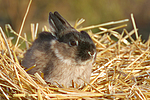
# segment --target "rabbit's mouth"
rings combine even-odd
[[[93,63],[94,63],[95,60],[97,55],[97,52],[92,53],[94,54],[89,54],[91,58],[90,60],[92,64]]]
[[[93,63],[94,62],[96,58],[97,52],[95,51],[94,53],[88,52],[88,53],[92,59]]]
[[[82,60],[77,59],[76,62],[77,60],[77,65],[86,65],[93,64],[94,63],[96,58],[97,52],[95,52],[91,54],[91,52],[88,52],[88,53],[90,57],[89,59],[82,61],[84,60]]]

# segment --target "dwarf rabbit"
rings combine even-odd
[[[58,12],[54,12],[54,13],[50,12],[49,15],[49,20],[51,32],[43,32],[39,33],[38,37],[33,43],[29,50],[25,53],[22,63],[24,67],[28,68],[36,64],[36,67],[27,72],[30,74],[34,74],[36,72],[40,73],[44,73],[44,78],[46,81],[51,83],[55,85],[56,83],[58,84],[62,84],[67,87],[68,87],[72,85],[72,81],[78,84],[78,85],[82,85],[85,83],[84,82],[81,78],[88,82],[90,81],[91,71],[92,67],[92,63],[94,62],[96,55],[96,47],[89,35],[84,31],[79,32],[70,25]]]

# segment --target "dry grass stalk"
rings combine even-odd
[[[30,1],[27,8],[25,15],[22,22],[18,36],[17,40],[15,44],[15,48],[17,46],[19,42],[20,36],[22,32],[24,25],[26,19],[31,5],[32,1],[33,0],[30,0]]]

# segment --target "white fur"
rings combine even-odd
[[[69,64],[67,65],[71,65],[73,61],[69,59],[65,59],[63,55],[62,56],[58,49],[54,48],[56,49],[53,50],[57,58],[64,63]],[[53,40],[51,42],[52,46],[54,46],[56,42],[57,41]],[[53,48],[55,47],[50,47]]]

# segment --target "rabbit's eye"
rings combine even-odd
[[[69,41],[69,46],[77,46],[78,45],[78,41]]]

